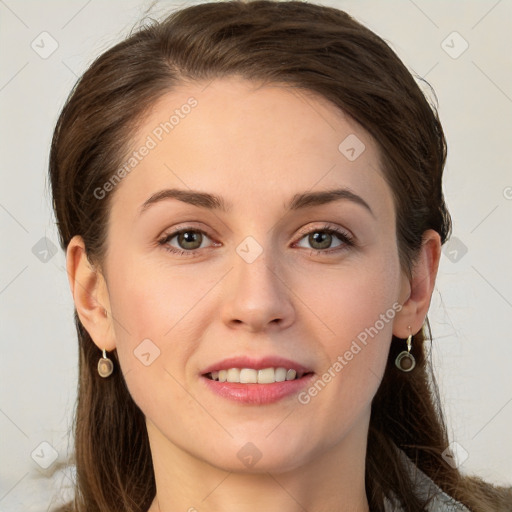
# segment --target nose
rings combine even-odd
[[[275,329],[280,330],[292,325],[295,319],[295,310],[292,300],[291,284],[287,283],[283,272],[279,272],[270,252],[264,251],[256,260],[250,263],[235,255],[234,269],[229,275],[227,284],[226,298],[223,302],[221,313],[223,322],[230,328],[246,330],[250,332],[257,332]]]

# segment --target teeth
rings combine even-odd
[[[289,369],[286,374],[286,380],[294,380],[296,376],[296,371],[293,369]]]
[[[240,383],[244,383],[248,384],[252,383],[267,384],[278,382],[288,381],[302,378],[304,372],[297,372],[293,369],[287,369],[283,367],[279,367],[277,368],[267,368],[258,370],[247,368],[233,368],[226,370],[214,371],[209,374],[212,380],[223,382]]]
[[[258,371],[253,369],[241,369],[240,371],[239,378],[239,382],[242,383],[257,383],[258,381]]]
[[[277,382],[281,382],[286,380],[286,374],[287,372],[285,368],[277,368],[275,371],[275,381]]]
[[[236,368],[232,368],[227,370],[227,382],[240,382],[240,369]]]
[[[275,372],[274,368],[265,368],[267,369],[262,369],[258,371],[258,383],[262,383],[264,384],[268,383],[272,383],[276,381],[275,376]]]

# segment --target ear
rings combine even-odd
[[[87,257],[84,242],[80,236],[74,236],[68,245],[66,255],[66,267],[71,290],[77,313],[82,324],[100,350],[112,351],[116,345],[110,310],[108,291],[104,277],[101,272],[92,265]]]
[[[412,278],[404,277],[400,297],[400,302],[403,306],[396,318],[393,329],[393,333],[396,337],[404,339],[412,333],[413,335],[420,331],[425,320],[430,304],[438,269],[441,251],[441,241],[439,233],[430,229],[423,233],[422,245],[412,272]]]

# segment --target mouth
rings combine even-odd
[[[315,373],[309,368],[289,359],[273,356],[269,356],[258,359],[242,356],[228,358],[213,364],[202,371],[200,375],[202,381],[208,390],[224,399],[250,406],[271,404],[296,394],[306,387],[310,385],[314,378]]]
[[[296,370],[294,368],[278,367],[268,367],[263,369],[245,368],[232,368],[212,371],[202,375],[212,381],[246,384],[271,384],[279,382],[298,380],[313,373],[308,371]]]

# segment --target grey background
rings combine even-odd
[[[512,2],[491,0],[468,1],[400,0],[333,0],[319,2],[345,9],[385,39],[414,73],[429,80],[437,93],[441,118],[448,138],[449,153],[445,177],[445,196],[454,221],[453,239],[445,246],[429,315],[435,340],[433,353],[456,459],[463,470],[494,482],[511,484],[512,476],[512,446],[510,432],[512,421],[512,389],[510,371],[512,340],[510,321],[512,314],[512,180],[510,147],[512,110]],[[128,33],[150,6],[149,2],[129,0],[54,1],[0,0],[0,153],[1,157],[0,222],[2,237],[0,275],[1,338],[0,439],[0,511],[47,510],[53,491],[62,483],[67,486],[70,475],[61,471],[70,447],[68,434],[76,395],[77,345],[72,317],[73,305],[52,215],[46,180],[49,145],[57,115],[74,83],[92,59]],[[157,2],[150,12],[157,17],[172,7],[199,2]],[[48,56],[53,44],[59,46]]]

